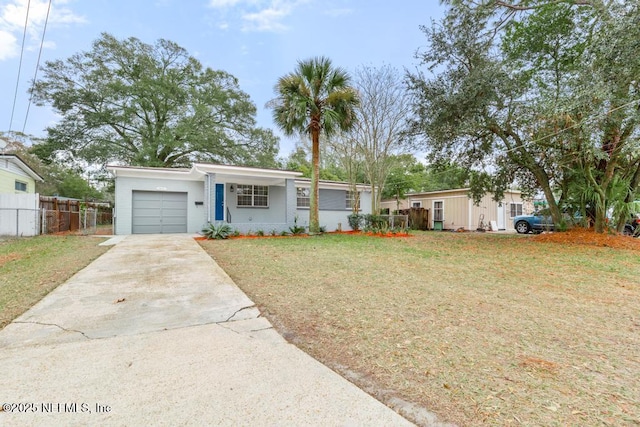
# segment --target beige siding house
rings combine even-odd
[[[24,162],[21,158],[14,154],[0,154],[0,194],[31,194],[35,193],[35,181],[44,181],[39,175]]]
[[[381,207],[391,212],[397,209],[406,209],[412,207],[424,208],[429,210],[430,229],[441,229],[446,230],[463,228],[467,230],[474,230],[478,228],[481,216],[485,223],[494,225],[499,230],[513,230],[513,217],[530,211],[529,203],[523,200],[520,190],[509,190],[504,193],[504,198],[500,203],[493,200],[491,194],[484,195],[479,205],[475,205],[468,195],[469,188],[458,189],[408,194],[405,199],[397,201],[393,199],[383,201]]]

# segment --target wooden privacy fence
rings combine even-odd
[[[112,211],[108,204],[100,203],[83,202],[78,200],[60,199],[54,197],[40,196],[41,222],[41,234],[47,234],[85,229],[95,228],[99,224],[110,224],[112,220]]]
[[[399,210],[398,213],[404,215],[408,215],[409,228],[417,230],[429,230],[429,210],[424,208],[411,208],[407,209]]]
[[[108,203],[94,203],[53,197],[41,196],[37,194],[0,194],[0,235],[25,236],[82,230],[89,233],[95,232],[97,225],[112,224],[112,209]]]

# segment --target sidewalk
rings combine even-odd
[[[405,419],[283,339],[226,274],[189,235],[148,235],[127,237],[0,332],[0,365],[3,369],[0,403],[16,404],[0,414],[0,425],[220,425],[224,426],[253,425],[380,425],[391,426],[413,425]]]

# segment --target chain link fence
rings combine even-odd
[[[79,232],[83,234],[96,234],[100,226],[107,226],[112,224],[113,210],[108,204],[90,203],[66,199],[62,200],[52,197],[46,197],[35,194],[15,195],[9,194],[0,196],[0,235],[21,237],[34,236],[41,234],[53,234],[63,232]]]

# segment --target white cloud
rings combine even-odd
[[[234,6],[238,4],[247,1],[241,0],[209,0],[209,6],[213,8],[226,8]]]
[[[17,54],[17,46],[16,39],[9,31],[0,30],[0,61],[13,57]]]
[[[0,7],[0,61],[18,55],[23,33],[28,10],[27,32],[29,45],[27,49],[33,49],[40,44],[49,6],[49,0],[31,0],[30,5],[28,0],[11,0]],[[85,18],[74,13],[70,9],[60,6],[68,2],[64,0],[59,0],[52,3],[47,24],[48,28],[62,25],[77,24],[86,22]],[[45,43],[45,47],[50,47],[56,45],[49,41]]]
[[[225,17],[231,16],[235,18],[236,22],[240,24],[243,31],[274,32],[280,32],[284,31],[288,28],[283,22],[288,16],[292,14],[295,8],[310,0],[209,0],[209,7],[221,10]],[[223,29],[227,29],[232,25],[228,19],[220,23],[219,28]]]
[[[243,29],[245,31],[278,32],[286,30],[286,26],[280,22],[281,20],[290,14],[292,10],[285,8],[269,8],[253,13],[248,13],[243,15],[244,22]]]

